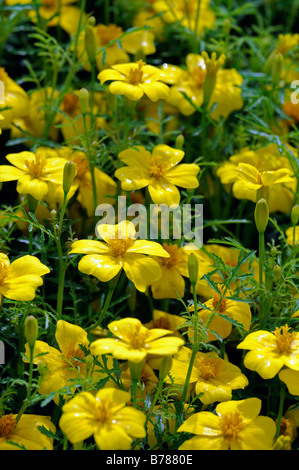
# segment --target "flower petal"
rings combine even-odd
[[[79,263],[78,266],[79,271],[85,274],[92,275],[102,282],[107,282],[114,278],[118,274],[122,267],[121,261],[112,256],[108,254],[94,254],[90,255],[87,255],[82,258]]]
[[[145,255],[134,253],[126,253],[123,260],[123,267],[127,276],[134,284],[137,290],[144,292],[146,291],[147,287],[160,278],[162,273],[159,265],[156,261]]]

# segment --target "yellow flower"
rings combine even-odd
[[[257,150],[252,150],[248,148],[244,148],[237,154],[231,156],[227,162],[222,163],[217,172],[222,184],[230,186],[232,183],[232,189],[234,196],[238,199],[247,199],[255,203],[257,199],[257,193],[262,191],[268,195],[267,199],[270,213],[277,212],[289,213],[293,205],[294,193],[296,190],[296,179],[287,155],[287,151],[297,157],[297,150],[288,144],[281,155],[277,144],[270,144]]]
[[[278,35],[278,41],[275,49],[275,53],[280,53],[285,54],[291,49],[295,47],[299,44],[299,34],[291,34],[289,33],[285,35],[281,34]]]
[[[209,8],[210,0],[155,0],[152,6],[155,11],[161,15],[162,20],[169,24],[176,23],[182,24],[186,28],[190,30],[195,31],[198,36],[203,33],[205,29],[212,27],[216,19],[213,11]]]
[[[286,231],[285,233],[287,238],[286,240],[289,245],[293,246],[293,241],[295,245],[297,245],[299,241],[299,226],[295,226],[295,234],[294,233],[293,227],[289,227]],[[294,235],[296,236],[294,237],[292,236]],[[294,240],[292,239],[294,238]]]
[[[46,373],[39,389],[39,394],[49,394],[55,392],[59,392],[60,389],[67,386],[72,387],[72,381],[77,378],[87,378],[87,371],[85,361],[86,357],[81,345],[88,350],[89,342],[86,331],[78,326],[59,319],[57,323],[55,337],[59,349],[48,345],[46,342],[38,340],[35,342],[34,353],[34,363],[43,366]],[[29,356],[29,347],[27,343],[25,346],[25,354],[28,359]],[[101,369],[96,368],[93,375],[98,378]],[[60,402],[58,394],[53,398],[56,403]]]
[[[113,333],[115,337],[109,338],[102,338],[95,341],[91,344],[91,353],[95,355],[112,354],[116,359],[123,360],[128,360],[133,363],[141,363],[148,355],[155,356],[171,355],[175,354],[184,343],[183,339],[173,336],[167,336],[173,332],[160,328],[148,329],[136,318],[132,318],[128,317],[117,321],[111,322],[108,326],[109,330]]]
[[[199,399],[203,404],[208,405],[217,402],[227,401],[232,399],[232,391],[245,388],[248,384],[248,380],[238,367],[227,361],[220,358],[217,354],[197,352],[189,381],[192,391],[199,395]],[[170,375],[175,384],[184,385],[192,351],[184,346],[174,357],[172,367],[170,371]],[[168,378],[167,382],[172,382]]]
[[[261,400],[257,398],[250,398],[243,400],[228,401],[218,404],[215,409],[216,413],[202,411],[189,417],[178,430],[180,432],[186,432],[196,434],[191,439],[187,440],[180,446],[179,450],[272,450],[273,442],[276,430],[275,422],[271,418],[259,415],[261,408]]]
[[[87,392],[83,392],[76,396],[63,406],[59,426],[70,442],[74,444],[93,436],[97,446],[101,450],[130,450],[133,439],[145,437],[145,415],[137,409],[127,405],[130,399],[130,393],[112,388],[99,390],[95,395]]]
[[[134,239],[135,233],[134,223],[127,221],[122,221],[117,226],[104,224],[100,226],[99,230],[104,242],[96,240],[80,240],[73,243],[69,254],[78,253],[86,255],[80,260],[78,267],[80,272],[94,276],[102,282],[108,282],[118,274],[123,268],[127,277],[131,280],[139,291],[145,292],[148,286],[161,277],[161,269],[159,265],[151,256],[169,257],[169,255],[162,247],[159,243],[151,241]]]
[[[36,289],[43,284],[42,276],[50,272],[49,268],[42,264],[37,257],[28,255],[23,256],[14,260],[11,264],[7,255],[0,253],[0,299],[1,301],[1,296],[13,300],[29,301],[34,299]]]
[[[110,93],[122,95],[133,101],[137,101],[144,95],[154,102],[160,99],[166,99],[169,94],[169,87],[163,81],[163,73],[156,67],[145,63],[141,60],[139,60],[135,63],[129,63],[113,65],[111,68],[101,71],[98,77],[102,85],[107,81],[113,82],[108,86]]]
[[[220,294],[214,291],[214,296],[204,303],[204,308],[198,310],[198,316],[204,326],[209,322],[207,341],[214,341],[220,338],[227,338],[231,333],[233,321],[238,322],[247,331],[249,331],[251,320],[251,311],[248,303],[229,298],[234,294],[228,290],[224,295],[224,286],[218,285]],[[194,309],[194,305],[188,310],[193,311]],[[193,337],[193,331],[188,334]],[[211,322],[209,318],[213,315]]]
[[[183,248],[188,252],[193,251],[198,258],[199,264],[198,280],[196,286],[196,293],[206,299],[214,295],[215,291],[213,289],[203,277],[207,273],[216,284],[220,284],[227,280],[230,274],[231,270],[235,268],[242,256],[242,254],[240,250],[215,244],[208,244],[204,245],[204,249],[211,255],[209,256],[205,251],[196,249],[196,246],[192,244],[188,244]],[[247,274],[252,274],[255,280],[258,281],[258,262],[254,259],[250,265],[249,261],[242,264],[238,273],[242,275]],[[232,281],[228,287],[230,290],[234,290],[241,285],[240,281]],[[250,288],[249,282],[246,278],[242,280],[242,285],[246,286],[246,289]],[[220,265],[216,262],[214,256],[218,257],[222,262]]]
[[[225,58],[221,56],[217,60],[213,53],[210,59],[204,51],[201,55],[192,53],[188,54],[186,60],[187,70],[183,71],[176,67],[167,64],[162,65],[166,82],[171,84],[169,97],[166,101],[172,106],[177,107],[182,114],[186,116],[193,115],[196,111],[196,107],[200,108],[204,101],[206,95],[208,95],[207,104],[209,110],[216,102],[217,105],[210,115],[213,119],[218,120],[221,116],[225,118],[233,111],[243,108],[243,100],[241,94],[241,87],[243,80],[242,76],[234,69],[221,69]],[[184,93],[194,103],[195,107],[185,98]]]
[[[153,319],[149,322],[144,325],[146,328],[151,329],[158,328],[172,331],[172,335],[182,338],[181,332],[180,331],[184,324],[186,320],[181,316],[166,312],[160,310],[154,309],[153,312]]]
[[[56,150],[40,146],[35,153],[27,151],[7,155],[6,158],[13,166],[5,165],[1,165],[0,182],[5,182],[17,180],[17,190],[19,194],[29,194],[37,200],[42,200],[47,195],[49,182],[58,184],[62,184],[63,178],[63,169],[66,162],[64,159],[57,157]]]
[[[153,283],[151,286],[153,297],[157,299],[170,298],[178,298],[178,295],[183,298],[185,291],[185,281],[183,276],[188,277],[188,269],[187,264],[188,260],[186,251],[182,248],[181,248],[176,244],[163,243],[163,248],[169,253],[170,257],[168,258],[157,257],[155,258],[160,264],[162,272],[162,276],[160,280]]]
[[[4,414],[0,419],[0,450],[20,450],[20,448],[24,448],[24,450],[53,450],[53,438],[47,436],[47,435],[40,431],[39,427],[43,426],[48,430],[55,434],[56,428],[51,421],[50,417],[38,415],[23,414],[17,423],[17,415],[13,414]]]
[[[0,66],[0,81],[3,82],[4,92],[4,102],[0,105],[2,119],[1,120],[1,129],[9,129],[11,126],[13,120],[17,118],[21,118],[27,115],[29,111],[29,99],[26,92],[15,82],[10,78],[4,68]]]
[[[280,380],[286,384],[288,390],[291,395],[299,396],[299,371],[290,369],[289,368],[285,368],[280,371],[278,375]]]
[[[263,379],[271,379],[285,366],[292,370],[299,371],[299,333],[295,331],[290,331],[290,326],[287,325],[278,327],[272,332],[261,330],[256,331],[247,335],[243,341],[236,347],[239,349],[247,349],[249,350],[244,359],[244,364],[248,369],[256,371]]]
[[[166,204],[169,206],[180,203],[180,192],[176,186],[187,188],[197,188],[199,184],[197,177],[199,170],[199,166],[195,164],[179,164],[184,156],[184,151],[172,148],[164,144],[160,144],[155,147],[151,153],[142,146],[138,146],[124,150],[118,156],[121,161],[127,165],[116,170],[115,175],[121,181],[122,189],[126,191],[135,190],[148,187],[149,193],[152,199],[155,204]]]
[[[129,54],[135,54],[139,51],[143,51],[144,55],[149,55],[155,53],[156,49],[154,42],[154,33],[149,30],[144,30],[134,31],[125,34],[122,28],[115,24],[99,24],[92,27],[96,40],[97,51],[96,58],[96,65],[99,71],[117,64],[121,64],[129,62],[130,59]],[[89,62],[87,62],[87,55],[85,49],[85,30],[80,35],[78,43],[77,53],[86,70],[91,71],[91,66]],[[110,41],[113,44],[109,45]]]

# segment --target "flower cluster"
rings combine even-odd
[[[0,66],[0,379],[0,450],[272,450],[298,450],[299,417],[299,310],[298,303],[299,187],[298,152],[299,92],[298,52],[299,40],[294,21],[298,7],[293,1],[291,16],[284,0],[241,4],[225,0],[124,0],[88,2],[73,0],[4,0],[1,10]]]

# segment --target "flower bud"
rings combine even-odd
[[[67,161],[64,167],[63,178],[63,192],[68,193],[74,181],[74,179],[76,175],[76,164],[71,161]]]
[[[291,213],[291,217],[292,225],[295,226],[298,224],[299,218],[299,205],[297,204],[294,206],[293,207]]]
[[[198,277],[198,260],[195,254],[193,253],[191,253],[188,258],[188,266],[189,278],[192,285],[196,284]]]
[[[274,275],[275,280],[277,281],[281,278],[282,272],[281,267],[279,265],[275,265],[273,269]]]
[[[207,107],[209,105],[216,83],[216,79],[218,71],[223,65],[225,61],[226,57],[223,53],[217,60],[216,57],[216,53],[214,52],[212,53],[210,59],[207,53],[204,50],[201,54],[205,62],[206,68],[206,75],[203,86],[203,97],[204,103]]]
[[[162,358],[159,369],[159,378],[160,380],[164,380],[166,378],[170,371],[172,366],[172,357],[168,355],[167,355]]]
[[[181,134],[177,136],[175,143],[175,148],[181,150],[182,150],[182,149],[184,145],[184,136]]]
[[[93,26],[93,28],[96,24],[96,18],[94,16],[90,16],[92,17],[89,17],[88,21],[88,25]]]
[[[30,315],[25,318],[24,333],[25,337],[30,348],[34,347],[36,339],[37,339],[38,335],[38,323],[36,319],[33,315]]]
[[[256,204],[254,216],[255,216],[255,220],[257,231],[261,234],[265,232],[268,223],[269,215],[269,209],[267,201],[264,199],[260,199]]]
[[[88,58],[91,63],[94,63],[96,58],[97,43],[95,34],[94,29],[92,25],[88,24],[85,31],[85,48]]]
[[[276,440],[272,449],[273,450],[289,450],[290,448],[290,436],[280,435]]]
[[[88,112],[89,104],[89,91],[84,88],[82,88],[79,93],[80,106],[81,112],[82,114],[86,114]]]
[[[275,54],[272,65],[272,80],[273,84],[277,84],[280,80],[282,71],[283,69],[283,65],[284,59],[283,55],[279,52],[280,53]]]

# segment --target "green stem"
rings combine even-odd
[[[59,233],[61,234],[62,227],[65,211],[66,208],[67,194],[68,193],[64,192],[64,196],[60,213],[59,226]]]
[[[27,392],[26,397],[20,410],[17,416],[16,421],[18,423],[21,417],[25,411],[28,405],[30,400],[32,384],[33,372],[33,368],[34,350],[34,346],[31,346],[30,349],[29,368],[29,376]]]
[[[283,411],[285,395],[285,384],[281,382],[280,398],[278,414],[277,421],[277,426],[276,431],[275,440],[277,439],[280,433],[280,429],[281,421],[283,415]]]
[[[117,284],[118,278],[119,280],[120,273],[111,281],[112,283],[109,288],[107,296],[105,300],[105,303],[98,319],[92,326],[86,330],[90,330],[95,328],[101,324],[107,312],[110,305],[111,300]]]
[[[65,275],[65,268],[61,243],[59,236],[57,236],[55,240],[56,242],[57,249],[59,261],[58,282],[57,303],[57,313],[59,317],[60,318],[62,314],[63,302],[64,289]]]

